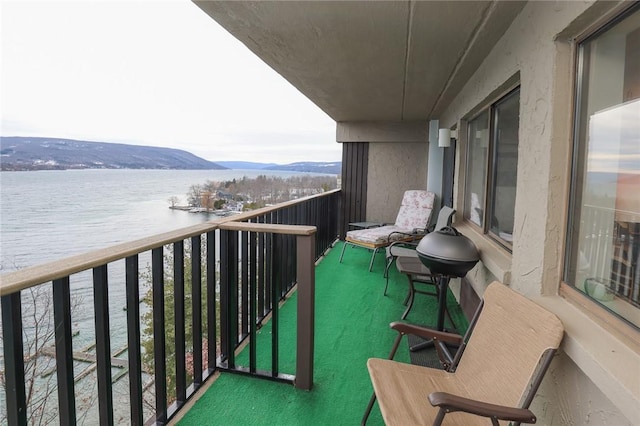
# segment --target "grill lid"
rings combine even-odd
[[[423,237],[416,249],[417,253],[423,257],[427,257],[436,260],[442,260],[448,263],[457,262],[472,262],[475,264],[479,259],[479,253],[475,245],[470,239],[459,232],[453,227],[445,227],[437,231],[432,232]]]

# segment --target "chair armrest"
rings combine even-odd
[[[397,234],[409,236],[414,236],[418,235],[412,232],[392,231],[394,232],[389,233],[387,237],[389,239],[390,239],[392,235]]]
[[[435,339],[449,344],[460,345],[463,343],[463,337],[457,334],[434,330],[434,329],[419,326],[412,324],[400,322],[394,322],[389,325],[392,329],[397,331],[401,334],[411,334],[427,339]]]
[[[497,405],[470,399],[444,392],[433,392],[428,397],[431,406],[438,407],[446,413],[460,411],[462,411],[481,416],[503,420],[527,423],[536,423],[536,416],[528,409]]]
[[[387,242],[391,241],[392,237],[394,234],[398,234],[402,236],[405,236],[405,239],[413,241],[424,236],[425,234],[422,229],[414,229],[410,232],[394,231],[388,234],[386,238]]]
[[[388,248],[391,248],[396,246],[411,247],[416,248],[418,244],[418,242],[412,241],[395,241],[388,246]]]
[[[397,247],[397,248],[416,249],[418,244],[419,243],[414,240],[410,241],[396,241],[392,243],[386,247],[386,254],[387,258],[392,257],[398,257],[392,254],[392,250]]]

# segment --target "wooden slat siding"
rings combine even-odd
[[[348,229],[348,223],[362,221],[366,221],[367,182],[368,172],[368,156],[369,146],[368,142],[344,143],[343,145],[342,176],[342,215],[339,226],[339,233],[342,240]]]

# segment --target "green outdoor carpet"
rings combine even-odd
[[[223,373],[179,423],[180,426],[199,425],[352,425],[359,424],[372,392],[366,361],[372,357],[387,358],[396,334],[389,327],[389,322],[398,321],[405,308],[403,303],[408,287],[406,277],[401,275],[392,266],[388,294],[383,296],[385,281],[382,275],[384,267],[384,254],[378,254],[372,273],[367,271],[371,253],[366,249],[347,247],[342,264],[337,262],[343,245],[338,244],[316,268],[316,320],[314,386],[311,391],[298,390],[291,385],[227,373]],[[281,372],[293,374],[295,370],[295,294],[281,309],[280,360]],[[405,321],[420,324],[435,324],[436,298],[417,294],[414,306]],[[265,325],[260,331],[258,342],[258,368],[266,369],[271,363],[269,326]],[[460,331],[466,330],[467,322],[451,294],[449,294],[448,305],[453,318]],[[384,424],[376,404],[368,421],[369,426]],[[410,362],[407,344],[403,343],[395,359],[404,362]],[[246,351],[237,358],[237,365],[248,365]]]

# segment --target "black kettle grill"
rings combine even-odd
[[[423,237],[416,249],[419,258],[424,265],[429,268],[432,274],[444,276],[451,278],[464,277],[468,271],[472,269],[479,260],[479,253],[474,243],[468,238],[452,227],[445,227],[437,231],[432,232]]]
[[[444,318],[446,307],[446,295],[449,282],[451,278],[463,277],[479,262],[479,253],[474,243],[468,238],[452,227],[445,227],[437,231],[431,232],[422,238],[416,249],[419,258],[434,276],[438,276],[438,313],[436,329],[444,331]]]

